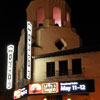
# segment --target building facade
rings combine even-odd
[[[27,33],[25,28],[22,30],[21,35],[18,46],[18,57],[16,63],[16,80],[15,84],[16,88],[14,92],[14,99],[31,100],[84,100],[99,100],[100,95],[99,97],[100,87],[99,85],[100,81],[100,70],[99,72],[100,64],[99,62],[100,58],[100,49],[98,48],[82,48],[81,40],[78,34],[77,33],[71,26],[70,20],[71,10],[65,0],[33,0],[35,1],[31,1],[27,8],[27,21],[31,22],[32,28],[31,30],[32,34],[31,39],[32,45],[31,56],[32,60],[31,75],[31,79],[29,80],[24,77],[26,73],[25,69],[26,69],[25,65],[26,60],[25,58],[26,48],[27,42],[25,42],[25,37]]]

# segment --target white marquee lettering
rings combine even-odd
[[[14,49],[14,45],[9,45],[7,48],[8,59],[7,60],[7,74],[6,87],[7,89],[11,89],[12,88],[13,76],[13,57]]]
[[[85,91],[86,89],[86,85],[85,84],[81,84],[77,82],[66,82],[64,83],[60,83],[60,91],[67,92],[81,91]]]
[[[27,25],[27,79],[31,79],[31,43],[32,29],[32,25],[28,20]]]

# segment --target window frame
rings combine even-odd
[[[68,75],[68,60],[61,60],[63,61],[59,61],[59,76]],[[66,64],[65,65],[65,63],[66,63]],[[60,66],[61,65],[63,66]],[[62,69],[62,67],[63,67],[63,68]],[[61,72],[61,70],[62,70],[62,71]]]
[[[46,75],[47,77],[51,77],[55,76],[55,62],[47,62],[46,65]]]
[[[72,59],[72,73],[73,75],[82,74],[82,62],[81,58],[76,58],[78,59]],[[77,61],[77,62],[76,63],[76,61]],[[73,64],[74,64],[74,65],[73,66]],[[74,66],[75,66],[75,67],[74,68]]]

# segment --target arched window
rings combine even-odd
[[[67,23],[68,22],[70,22],[70,15],[67,11],[66,16]]]
[[[55,20],[55,24],[59,24],[57,25],[61,26],[61,10],[59,8],[55,7],[54,9],[53,7],[53,19]]]
[[[42,26],[43,25],[44,15],[44,8],[39,8],[37,11],[37,27]]]

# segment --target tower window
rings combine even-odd
[[[53,18],[55,21],[56,26],[58,24],[60,27],[61,25],[61,10],[60,9],[55,7],[54,9],[53,7]]]
[[[66,60],[62,61],[59,61],[59,74],[60,76],[64,75],[68,75],[68,61]]]
[[[43,26],[44,14],[44,8],[39,8],[37,12],[37,27],[42,26]]]
[[[55,63],[53,62],[48,62],[47,65],[47,77],[50,77],[55,76]]]
[[[72,62],[72,74],[82,74],[81,61],[81,59],[73,59]]]
[[[67,11],[66,18],[67,22],[70,22],[70,15]]]

